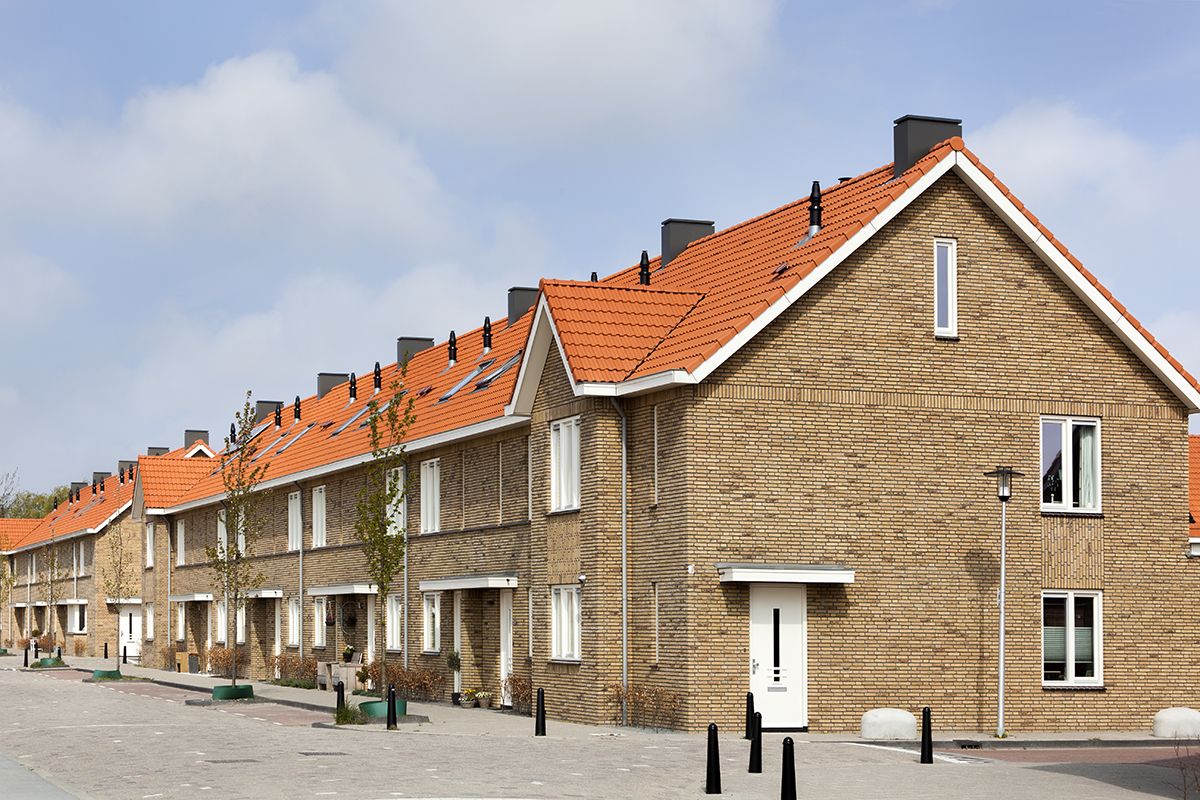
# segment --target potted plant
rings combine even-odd
[[[464,688],[461,693],[460,705],[466,708],[474,707],[476,696],[475,698],[476,690]]]
[[[492,693],[485,691],[478,691],[473,695],[478,702],[479,707],[486,709],[491,707]]]
[[[461,668],[461,658],[459,652],[451,649],[446,658],[447,664],[452,673],[458,673]],[[462,692],[451,692],[452,705],[461,705]]]
[[[342,653],[343,661],[348,664],[352,659],[355,651],[355,649],[351,644],[347,644],[344,649]]]

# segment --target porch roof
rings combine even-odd
[[[355,595],[359,594],[372,595],[377,594],[377,588],[374,584],[358,583],[341,584],[311,587],[307,589],[307,595],[312,596],[345,595]]]
[[[828,584],[849,584],[854,582],[855,576],[854,570],[838,565],[737,563],[715,563],[721,582],[750,583],[780,583],[803,584],[823,583]]]
[[[168,602],[211,602],[214,598],[213,593],[191,593],[189,594],[177,594],[168,596]]]
[[[244,591],[243,593],[247,599],[279,599],[283,597],[283,592],[281,588],[257,588]]]
[[[424,580],[419,582],[419,591],[425,592],[440,591],[449,591],[467,589],[497,589],[516,588],[518,584],[518,578],[515,572],[475,574]]]

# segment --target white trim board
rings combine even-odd
[[[309,596],[357,595],[359,594],[368,595],[373,595],[377,594],[377,587],[373,584],[338,584],[334,585],[311,587],[305,592]]]
[[[432,592],[451,591],[469,589],[510,589],[518,587],[518,576],[514,573],[501,573],[499,574],[470,575],[424,580],[419,581],[418,588],[420,592]]]
[[[131,499],[121,506],[111,515],[94,528],[87,528],[20,546],[2,552],[7,555],[41,548],[49,545],[97,534],[133,505]]]
[[[136,598],[131,597],[127,598],[120,598],[106,597],[105,600],[106,604],[113,605],[141,605],[143,602],[140,597]]]
[[[212,602],[215,596],[211,593],[191,593],[187,594],[169,595],[167,599],[170,602],[178,603],[189,602]]]
[[[280,599],[284,596],[281,588],[256,588],[244,591],[243,596],[247,599]]]
[[[855,579],[854,570],[837,565],[769,564],[743,563],[717,563],[715,567],[719,574],[721,583],[776,583],[799,584],[853,584]]]

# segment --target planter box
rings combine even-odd
[[[378,700],[359,703],[359,707],[366,716],[373,718],[386,718],[387,714],[387,705],[386,701]],[[406,716],[407,712],[407,701],[402,699],[396,699],[396,712],[398,718]]]
[[[119,669],[117,670],[94,670],[92,674],[92,680],[119,680],[123,677]]]
[[[215,686],[212,690],[212,700],[228,700],[251,699],[254,697],[253,686],[248,684],[236,685],[238,686],[227,685]]]

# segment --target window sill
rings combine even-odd
[[[935,333],[933,338],[937,341],[957,342],[961,340],[957,333]]]
[[[577,666],[581,665],[582,661],[581,659],[560,658],[551,658],[548,663],[553,664],[569,665]]]
[[[385,652],[392,655],[402,655],[403,651],[402,647],[386,647]]]
[[[575,508],[552,510],[547,512],[547,516],[551,517],[572,515],[580,513],[581,509],[579,506]]]
[[[1105,692],[1107,687],[1102,684],[1084,684],[1078,685],[1051,683],[1043,683],[1042,687],[1043,691],[1092,692]]]
[[[1102,510],[1085,510],[1067,509],[1048,507],[1043,506],[1040,510],[1042,517],[1078,517],[1103,519],[1104,517]]]
[[[429,656],[441,656],[441,650],[423,650],[420,655]]]

